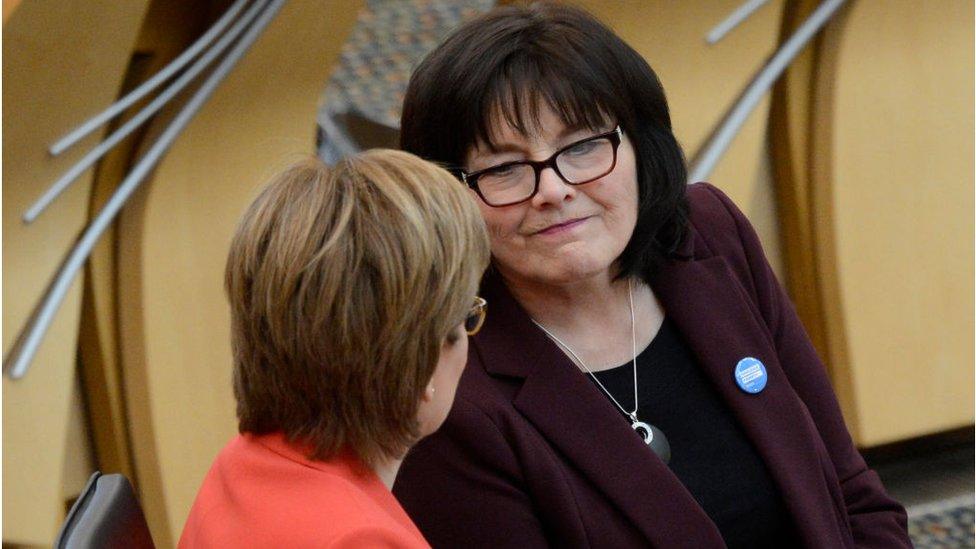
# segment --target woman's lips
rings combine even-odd
[[[583,217],[570,220],[565,222],[552,225],[534,233],[538,235],[554,235],[569,231],[573,229],[589,219],[589,217]]]

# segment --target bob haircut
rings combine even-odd
[[[661,261],[673,255],[687,234],[686,168],[683,153],[673,134],[666,97],[657,76],[641,56],[593,16],[577,7],[541,2],[528,7],[508,6],[498,8],[464,24],[423,60],[410,79],[402,110],[400,148],[455,169],[463,168],[467,153],[480,144],[494,149],[493,137],[503,123],[525,135],[540,127],[540,107],[549,106],[569,128],[599,131],[618,123],[634,145],[637,167],[638,215],[633,236],[617,261],[618,278],[635,275],[647,278]]]
[[[231,307],[234,387],[240,431],[258,434],[282,431],[288,440],[307,448],[311,459],[326,460],[349,449],[370,467],[381,459],[399,457],[419,438],[417,416],[420,399],[436,367],[442,343],[460,335],[455,331],[470,309],[490,254],[483,221],[469,193],[446,171],[403,151],[377,150],[344,159],[331,171],[316,158],[299,162],[273,178],[245,213],[233,237],[225,273],[225,285]]]

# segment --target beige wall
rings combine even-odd
[[[833,100],[832,188],[839,281],[854,396],[860,420],[860,442],[869,446],[973,423],[974,137],[973,3],[968,0],[939,1],[857,2],[852,7],[839,47]]]
[[[15,11],[17,7],[20,3],[20,0],[3,0],[2,8],[3,20],[4,24],[10,16]]]
[[[676,2],[668,0],[586,0],[572,2],[586,8],[605,22],[646,59],[658,75],[667,93],[675,133],[690,160],[769,54],[776,49],[783,6],[783,0],[773,0],[716,45],[710,46],[703,39],[708,32],[741,4],[741,0],[698,0],[691,2]],[[771,263],[779,275],[782,271],[779,235],[766,145],[769,98],[763,100],[750,117],[709,180],[727,193],[746,214],[757,229]]]
[[[95,135],[61,157],[49,158],[45,147],[84,118],[111,102],[117,93],[146,5],[146,1],[77,0],[32,0],[21,3],[4,24],[3,53],[3,344],[5,355],[87,217],[91,176],[86,174],[31,226],[21,225],[20,216],[32,201],[95,141]],[[63,483],[68,440],[70,407],[75,381],[76,351],[80,302],[80,283],[74,284],[25,378],[18,381],[3,379],[3,540],[50,545],[63,514]],[[85,14],[85,24],[79,24],[78,14]]]

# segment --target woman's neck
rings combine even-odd
[[[549,328],[573,329],[574,324],[586,324],[587,318],[598,318],[619,310],[621,306],[626,306],[628,302],[628,280],[613,281],[611,275],[607,272],[585,279],[559,284],[522,279],[502,275],[505,284],[514,297],[533,319]]]
[[[590,371],[599,371],[623,364],[633,357],[634,341],[632,327],[636,329],[638,352],[647,346],[657,332],[663,320],[663,312],[650,288],[637,279],[613,280],[609,271],[600,275],[566,284],[542,284],[503,276],[506,285],[514,297],[534,321],[543,326],[576,354]],[[633,325],[630,306],[631,291],[633,292]]]
[[[373,470],[388,489],[392,490],[398,471],[402,462],[402,458],[387,460],[375,464]]]

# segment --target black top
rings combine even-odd
[[[666,318],[654,340],[637,358],[638,374],[639,419],[660,429],[670,442],[671,452],[669,467],[715,523],[730,548],[794,547],[800,545],[779,491],[761,459],[736,422],[730,410],[701,371],[696,360],[674,326]],[[628,412],[633,410],[633,365],[629,362],[621,366],[594,374]],[[621,421],[628,421],[621,413]]]

